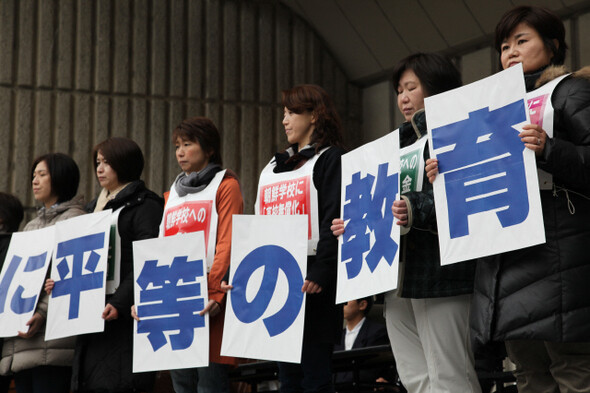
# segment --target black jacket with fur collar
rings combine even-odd
[[[590,274],[590,260],[587,247],[590,242],[590,143],[590,67],[586,67],[562,80],[553,91],[551,99],[554,109],[554,136],[548,139],[542,156],[537,158],[537,166],[553,175],[554,190],[540,191],[546,239],[544,244],[486,258],[478,263],[476,277],[471,322],[474,349],[485,342],[524,339],[530,339],[557,342],[569,342],[590,341],[590,285],[586,282]],[[563,67],[549,67],[532,78],[537,78],[535,88],[567,72]]]

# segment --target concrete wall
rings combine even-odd
[[[392,108],[397,108],[396,99],[392,86],[392,82],[386,81],[369,87],[363,91],[363,99],[362,103],[363,111],[363,139],[368,142],[376,139],[395,129],[397,126],[392,116],[387,116],[387,114],[393,114]]]
[[[33,206],[30,183],[30,164],[35,157],[46,152],[58,151],[70,154],[79,164],[82,175],[80,193],[91,200],[98,192],[90,156],[93,146],[109,136],[128,136],[142,147],[147,160],[143,177],[150,188],[159,193],[165,191],[179,171],[170,139],[171,131],[183,118],[199,115],[211,117],[221,130],[224,165],[237,171],[241,179],[247,211],[251,213],[259,172],[275,151],[284,147],[286,142],[281,124],[280,90],[302,83],[315,83],[324,86],[335,100],[346,127],[345,140],[350,147],[360,143],[361,92],[351,85],[329,52],[304,22],[275,1],[200,0],[0,0],[0,175],[0,190],[14,193],[28,206]]]

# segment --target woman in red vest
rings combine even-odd
[[[243,213],[243,200],[237,175],[229,169],[222,169],[221,146],[219,131],[210,119],[203,117],[193,117],[183,121],[173,131],[172,139],[176,149],[176,159],[182,171],[175,180],[168,194],[160,230],[160,236],[170,236],[179,233],[203,231],[205,236],[209,302],[201,314],[209,313],[210,329],[210,362],[208,367],[193,369],[172,370],[171,374],[175,392],[182,393],[209,393],[230,393],[229,372],[231,365],[237,364],[237,359],[220,355],[225,309],[226,293],[220,289],[221,281],[229,268],[232,226],[232,215]],[[180,220],[178,212],[187,209],[196,213]]]

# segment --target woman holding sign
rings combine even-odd
[[[76,338],[70,337],[48,341],[44,341],[46,320],[49,296],[42,292],[40,296],[33,316],[27,324],[29,328],[27,332],[20,332],[18,336],[5,339],[0,364],[0,374],[14,374],[15,385],[18,392],[47,393],[45,392],[66,393],[70,391],[71,368]],[[75,198],[78,189],[80,174],[78,167],[74,160],[65,154],[57,153],[49,153],[35,159],[31,171],[32,189],[35,200],[41,204],[36,218],[26,224],[24,231],[35,230],[51,226],[60,221],[85,214],[82,203],[82,198]]]
[[[220,288],[221,282],[229,268],[230,262],[232,223],[232,215],[243,213],[243,200],[237,175],[231,170],[222,168],[221,139],[218,129],[210,119],[203,117],[193,117],[183,121],[173,130],[172,141],[175,145],[177,161],[182,171],[175,180],[169,192],[160,229],[160,236],[170,236],[180,233],[203,231],[206,239],[208,303],[199,315],[209,314],[210,348],[209,355],[209,366],[195,369],[172,370],[171,374],[175,392],[181,393],[229,393],[230,389],[229,374],[232,365],[237,365],[237,359],[220,355],[225,312],[226,293]],[[194,212],[183,220],[178,219],[181,211]]]
[[[130,139],[112,136],[94,147],[93,156],[97,179],[102,188],[97,198],[86,207],[89,212],[96,212],[108,209],[113,209],[112,222],[115,231],[110,240],[109,263],[106,304],[102,316],[106,322],[104,332],[79,336],[77,342],[73,368],[72,385],[73,391],[118,392],[145,391],[151,390],[154,373],[132,373],[133,321],[128,312],[133,302],[133,256],[132,241],[156,237],[163,207],[162,199],[147,188],[140,178],[144,164],[143,155],[138,145]]]
[[[525,125],[519,136],[526,147],[536,153],[546,243],[486,258],[478,262],[472,316],[472,338],[477,346],[491,341],[505,341],[508,354],[517,367],[515,372],[519,392],[588,392],[590,384],[590,298],[588,245],[590,241],[590,73],[589,67],[569,75],[562,66],[566,55],[565,28],[560,19],[550,11],[537,7],[520,6],[508,11],[496,26],[495,43],[503,70],[520,63],[523,67],[532,124]],[[433,159],[427,167],[429,177],[433,180],[437,172],[437,162]]]
[[[402,169],[402,197],[393,203],[392,210],[398,225],[402,225],[399,284],[398,290],[385,294],[385,315],[388,333],[400,378],[405,388],[411,393],[434,392],[481,392],[474,367],[474,360],[469,343],[469,313],[475,267],[474,261],[441,267],[440,260],[435,209],[432,188],[422,171],[406,172]],[[424,98],[461,86],[461,75],[451,61],[441,55],[428,53],[416,53],[400,61],[394,70],[393,82],[396,89],[398,107],[406,120],[399,129],[402,160],[421,162],[428,158]],[[336,219],[332,228],[337,236],[344,232],[344,222]]]
[[[335,305],[337,261],[337,239],[332,236],[330,229],[331,221],[338,216],[340,203],[342,139],[340,119],[332,100],[322,87],[314,85],[301,85],[282,92],[282,102],[284,109],[283,125],[289,145],[286,150],[278,153],[262,171],[259,182],[257,203],[254,210],[259,214],[290,214],[308,214],[310,218],[310,237],[308,243],[307,275],[301,290],[306,293],[305,321],[301,364],[279,363],[279,377],[282,392],[333,392],[331,362],[333,347],[340,339],[342,324],[342,307]],[[279,183],[285,185],[295,180],[300,184],[308,184],[291,199],[287,196],[282,210],[271,200],[264,198],[264,190]],[[302,211],[296,209],[300,201],[309,201]]]

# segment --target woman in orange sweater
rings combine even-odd
[[[243,200],[238,179],[235,173],[228,169],[222,169],[222,161],[220,151],[220,135],[212,121],[203,117],[196,117],[185,120],[177,126],[173,132],[172,138],[176,148],[177,161],[182,170],[174,182],[167,198],[160,230],[160,236],[169,236],[181,233],[204,231],[206,247],[206,257],[208,276],[208,302],[201,314],[209,313],[210,329],[210,362],[208,367],[193,369],[172,370],[171,374],[175,393],[225,393],[230,391],[229,376],[230,367],[238,362],[236,358],[220,356],[226,294],[219,286],[230,265],[230,258],[232,215],[243,213]],[[195,214],[182,215],[183,219],[179,219],[181,211],[194,212]]]

